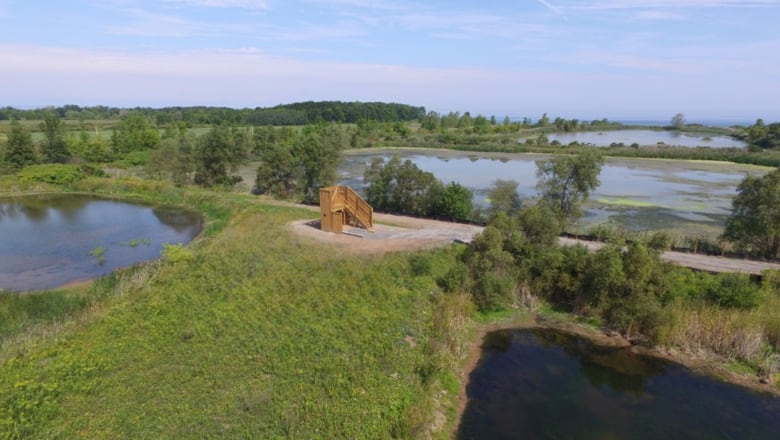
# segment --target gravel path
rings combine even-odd
[[[360,229],[345,228],[346,235],[320,231],[318,220],[301,220],[293,222],[288,225],[296,234],[328,243],[337,248],[353,253],[370,254],[423,249],[442,246],[455,242],[471,242],[473,236],[482,231],[482,227],[477,226],[379,213],[375,213],[375,232],[370,232]],[[759,275],[766,269],[780,270],[780,263],[720,257],[671,251],[666,251],[660,258],[684,267],[712,272],[738,272]],[[559,242],[563,245],[583,244],[593,251],[602,247],[603,243],[561,237]],[[309,207],[314,211],[318,211],[317,207]]]
[[[780,270],[780,263],[742,259],[727,258],[723,257],[672,251],[665,251],[661,257],[662,259],[676,264],[680,266],[711,272],[738,272],[759,275],[766,269]],[[600,249],[604,244],[599,242],[577,240],[565,237],[561,237],[559,242],[563,245],[567,245],[582,244],[592,250]]]

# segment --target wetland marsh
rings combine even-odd
[[[582,228],[605,223],[632,231],[669,230],[690,235],[719,234],[730,212],[732,199],[736,193],[736,186],[749,174],[760,176],[771,168],[720,162],[681,161],[642,159],[607,158],[600,175],[601,184],[594,192],[585,208],[585,215],[578,226]],[[404,160],[410,160],[423,170],[430,172],[445,183],[455,181],[473,190],[475,206],[486,208],[489,204],[486,194],[492,183],[498,179],[518,181],[518,194],[526,202],[535,196],[537,179],[535,161],[545,159],[550,156],[535,154],[476,153],[435,150],[384,150],[372,149],[348,151],[339,170],[340,182],[361,191],[367,187],[362,174],[374,158],[390,159],[396,153]]]

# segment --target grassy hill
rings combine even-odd
[[[23,324],[24,331],[3,333],[0,361],[0,438],[200,438],[221,436],[251,438],[364,438],[415,437],[430,430],[437,412],[453,411],[458,388],[453,374],[445,372],[455,335],[442,329],[442,313],[455,313],[468,302],[440,296],[433,277],[444,272],[453,255],[452,249],[415,254],[412,266],[405,254],[372,257],[343,255],[324,245],[293,236],[283,225],[294,219],[312,217],[311,211],[262,204],[250,196],[197,191],[188,193],[165,186],[151,189],[137,182],[91,180],[82,185],[127,196],[134,194],[170,203],[196,206],[208,214],[211,222],[204,236],[188,247],[171,249],[163,260],[109,275],[85,290],[63,293],[85,299],[83,308],[43,322]]]

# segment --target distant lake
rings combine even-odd
[[[604,147],[621,143],[627,146],[636,143],[642,146],[656,146],[660,143],[670,146],[724,148],[745,148],[747,144],[742,141],[726,136],[699,134],[682,133],[675,131],[635,130],[608,130],[604,131],[573,132],[569,133],[552,133],[546,135],[550,141],[557,141],[563,145],[567,145],[575,141],[582,144],[591,144],[595,146]],[[519,141],[524,142],[525,138]]]
[[[635,354],[626,348],[604,347],[575,335],[549,329],[498,330],[487,335],[483,343],[481,359],[471,375],[467,389],[468,402],[457,434],[458,439],[764,439],[777,439],[780,432],[780,399],[694,373],[683,366],[663,359]]]
[[[74,281],[98,277],[120,268],[159,257],[164,243],[189,243],[202,229],[202,216],[196,212],[100,199],[79,195],[37,195],[32,196],[0,198],[0,289],[19,291],[49,289]]]
[[[601,184],[592,195],[582,226],[607,222],[631,230],[680,230],[700,232],[702,227],[710,227],[709,233],[718,234],[731,210],[731,201],[736,193],[736,187],[747,174],[762,175],[768,168],[735,164],[637,159],[608,159],[600,176]],[[474,203],[481,207],[487,207],[486,191],[496,179],[513,180],[518,182],[518,193],[526,201],[536,195],[536,161],[549,156],[521,154],[466,153],[444,150],[377,150],[349,151],[339,169],[341,184],[349,185],[361,192],[366,186],[363,176],[365,170],[374,158],[390,159],[393,154],[399,154],[403,160],[410,160],[425,171],[431,172],[444,183],[457,182],[474,191]]]

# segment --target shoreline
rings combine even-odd
[[[510,329],[552,329],[571,333],[603,346],[629,348],[632,353],[660,358],[682,365],[694,373],[746,388],[754,392],[763,393],[780,398],[780,387],[770,384],[762,384],[755,375],[738,374],[725,368],[726,359],[711,353],[698,357],[679,351],[672,347],[645,347],[634,345],[622,336],[610,336],[600,331],[576,323],[538,314],[531,314],[513,318],[507,322],[480,324],[469,344],[468,353],[459,370],[461,382],[457,403],[456,419],[454,421],[452,434],[457,435],[465,409],[468,404],[467,388],[470,382],[471,375],[481,359],[483,342],[486,335],[494,331]]]
[[[367,154],[382,154],[396,151],[444,156],[450,158],[458,157],[481,156],[491,159],[507,159],[518,158],[546,159],[560,154],[560,150],[548,153],[532,152],[505,152],[495,151],[461,150],[449,148],[417,147],[395,147],[381,146],[379,147],[350,148],[343,151],[344,156]],[[604,154],[606,161],[613,164],[630,164],[635,166],[644,162],[657,165],[660,167],[674,163],[687,164],[696,164],[713,171],[733,171],[741,169],[745,171],[772,171],[775,167],[743,163],[739,163],[721,160],[687,159],[647,157],[637,157],[613,156]]]

